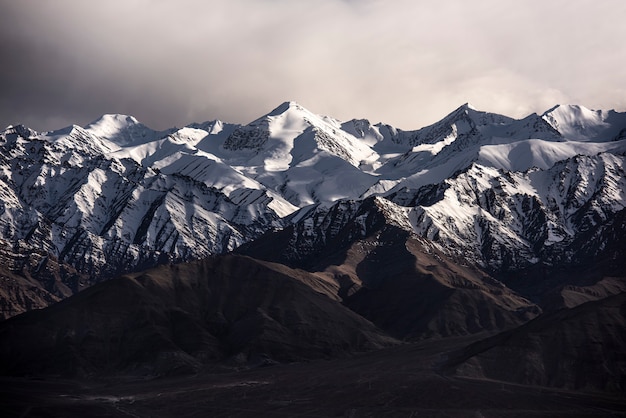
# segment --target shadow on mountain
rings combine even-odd
[[[544,315],[518,328],[494,336],[470,345],[463,350],[450,355],[444,369],[461,376],[492,379],[529,385],[536,385],[581,390],[595,390],[609,392],[626,391],[626,292],[600,300],[586,303],[576,307]]]
[[[602,231],[592,229],[580,235],[572,247],[577,249],[576,263],[565,263],[550,265],[539,263],[531,268],[502,274],[500,278],[507,286],[538,304],[545,311],[554,311],[564,308],[572,308],[581,304],[626,292],[626,247],[626,210],[621,210]],[[595,252],[591,248],[602,249],[594,256],[589,256]]]
[[[43,310],[29,312],[0,323],[0,370],[3,375],[51,374],[76,376],[93,374],[124,373],[135,375],[165,375],[194,372],[217,362],[235,367],[247,367],[275,363],[341,356],[351,352],[374,349],[396,343],[370,323],[329,297],[334,291],[331,285],[308,273],[239,256],[229,255],[181,265],[166,266],[104,282]]]
[[[338,284],[338,295],[346,306],[372,322],[395,338],[408,340],[465,335],[485,331],[499,331],[520,325],[540,313],[540,309],[476,267],[461,265],[439,251],[426,239],[410,234],[407,230],[394,224],[393,204],[374,198],[369,198],[358,204],[340,203],[329,209],[328,213],[314,214],[284,230],[268,234],[236,250],[241,253],[257,258],[288,264],[292,267],[305,269]]]
[[[0,240],[0,319],[5,319],[33,309],[41,309],[69,296],[81,289],[87,283],[86,275],[78,273],[75,268],[60,262],[54,257],[44,251],[25,250],[18,245],[14,245],[4,240]]]
[[[503,285],[475,268],[455,264],[423,240],[411,237],[404,231],[391,227],[385,228],[378,234],[355,243],[350,249],[344,262],[340,267],[344,273],[353,273],[362,281],[359,289],[344,297],[344,304],[354,311],[367,318],[396,338],[408,340],[465,335],[487,331],[497,331],[520,325],[541,312],[536,306],[508,289]],[[326,271],[336,271],[337,267],[333,266]]]

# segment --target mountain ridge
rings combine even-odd
[[[403,207],[396,215],[404,231],[427,238],[444,254],[466,253],[466,261],[497,274],[542,264],[557,265],[595,258],[614,217],[623,210],[626,192],[623,170],[626,141],[619,136],[626,128],[626,114],[560,106],[519,120],[478,110],[465,103],[438,122],[414,131],[403,131],[388,125],[357,118],[345,122],[314,114],[295,102],[286,102],[246,125],[212,121],[156,132],[129,115],[105,115],[83,128],[75,126],[41,134],[22,126],[6,128],[0,135],[0,237],[23,253],[40,251],[80,272],[82,286],[77,288],[75,278],[66,285],[75,291],[109,277],[163,263],[188,261],[229,251],[270,231],[280,230],[343,201],[359,202],[371,197]],[[575,247],[590,230],[596,231],[596,251],[589,246]],[[49,283],[42,288],[59,298],[68,296]]]

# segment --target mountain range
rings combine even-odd
[[[243,126],[215,120],[156,132],[129,115],[105,115],[90,124],[40,133],[19,124],[0,132],[0,305],[5,321],[0,324],[3,375],[45,373],[79,375],[111,373],[166,375],[203,370],[209,364],[247,365],[341,357],[350,353],[420,342],[469,338],[473,344],[458,346],[436,364],[438,373],[576,389],[626,391],[626,359],[612,354],[626,348],[623,295],[626,290],[626,114],[565,104],[519,119],[477,110],[466,103],[429,127],[409,131],[363,119],[344,121],[315,114],[292,101]],[[567,353],[571,361],[583,364],[575,374],[558,361],[554,367],[535,358],[555,359],[566,344],[575,344]],[[501,369],[520,351],[529,359],[508,376]],[[594,360],[610,357],[599,370],[584,362],[585,355]],[[594,314],[608,329],[595,332]],[[608,353],[591,344],[609,343]],[[584,376],[595,370],[593,380]]]
[[[615,259],[621,236],[615,229],[626,204],[624,157],[626,150],[626,114],[612,111],[592,111],[580,106],[561,106],[519,120],[476,110],[466,103],[437,123],[415,131],[407,131],[357,118],[346,122],[316,115],[294,102],[287,102],[245,126],[213,121],[160,131],[151,130],[129,115],[106,115],[84,127],[74,126],[41,134],[23,126],[8,127],[0,135],[0,239],[4,244],[0,259],[7,270],[2,305],[5,317],[61,299],[101,280],[159,264],[192,260],[228,252],[271,231],[296,226],[302,235],[309,234],[318,246],[326,233],[315,229],[323,216],[340,223],[370,197],[377,197],[400,228],[429,240],[437,249],[484,269],[497,277],[539,267],[575,266],[593,259]]]

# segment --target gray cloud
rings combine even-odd
[[[295,100],[315,112],[340,118],[365,117],[411,130],[432,122],[467,101],[482,109],[520,117],[534,111],[540,112],[557,103],[576,103],[595,108],[626,109],[626,25],[626,3],[621,0],[523,1],[481,0],[470,2],[459,0],[420,1],[408,0],[319,0],[315,2],[292,0],[182,0],[177,2],[142,0],[81,1],[77,0],[0,0],[3,22],[0,26],[0,48],[3,58],[0,68],[0,125],[23,123],[39,130],[58,128],[71,123],[85,124],[104,113],[128,113],[150,126],[160,128],[217,118],[232,122],[249,122],[285,100]]]

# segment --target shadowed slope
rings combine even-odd
[[[86,275],[78,273],[72,266],[60,262],[54,257],[41,250],[24,251],[21,247],[0,239],[0,319],[5,319],[33,309],[41,309],[62,299],[83,288],[86,282]]]
[[[609,222],[604,230],[591,229],[577,239],[574,246],[582,253],[587,253],[586,257],[581,258],[578,264],[571,264],[563,263],[555,265],[547,265],[539,264],[531,268],[510,273],[503,275],[502,280],[506,285],[538,304],[546,311],[554,311],[564,308],[572,308],[583,303],[597,300],[626,291],[626,221],[626,210],[622,210]],[[590,249],[594,249],[597,254],[592,256]]]
[[[520,325],[538,314],[540,310],[537,306],[513,292],[501,283],[474,267],[457,264],[429,245],[428,241],[404,234],[389,228],[374,236],[373,240],[379,244],[372,247],[362,260],[354,259],[355,251],[351,251],[342,267],[348,271],[353,264],[357,274],[364,280],[360,289],[344,299],[344,303],[354,311],[367,318],[395,337],[406,339],[417,339],[471,334],[483,331],[497,331]],[[372,244],[372,238],[356,243],[361,248]]]
[[[344,304],[397,338],[417,339],[435,336],[463,335],[488,330],[501,330],[519,325],[541,312],[536,306],[477,268],[461,264],[440,252],[429,240],[410,234],[410,226],[402,224],[406,209],[380,198],[369,198],[362,201],[341,201],[329,209],[317,208],[290,227],[264,236],[241,247],[236,251],[255,257],[306,269],[337,283]]]
[[[309,274],[239,256],[221,256],[194,263],[156,268],[146,272],[104,282],[44,310],[30,312],[0,323],[0,361],[2,374],[84,374],[99,373],[166,374],[196,371],[204,364],[229,359],[240,366],[337,356],[353,351],[372,349],[393,344],[393,340],[383,334],[371,324],[321,292],[329,293],[330,287],[318,278]]]
[[[473,344],[451,356],[446,367],[463,376],[495,379],[529,385],[551,386],[564,388],[609,391],[626,391],[626,292],[621,294],[542,316],[518,328]]]

